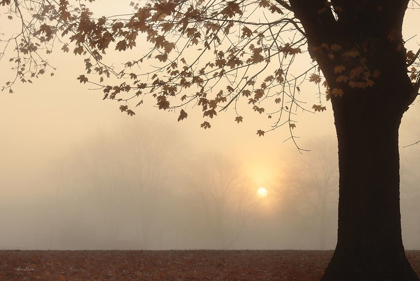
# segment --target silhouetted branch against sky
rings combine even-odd
[[[12,62],[15,75],[1,88],[12,93],[15,82],[32,83],[33,79],[45,74],[53,75],[57,67],[49,64],[47,55],[60,48],[64,52],[71,52],[84,63],[85,70],[76,77],[82,83],[88,83],[103,91],[103,98],[119,101],[121,112],[133,115],[137,106],[147,103],[164,110],[179,112],[178,121],[185,119],[191,110],[197,107],[203,112],[202,129],[210,128],[212,119],[229,108],[236,112],[235,122],[243,123],[244,104],[248,104],[255,113],[264,115],[273,121],[271,127],[256,131],[259,136],[283,126],[288,127],[290,138],[294,140],[293,130],[296,126],[295,114],[300,111],[321,112],[327,109],[323,102],[332,95],[341,96],[344,92],[338,87],[330,89],[319,68],[314,54],[318,52],[331,57],[342,55],[351,58],[362,55],[358,49],[343,50],[344,46],[324,43],[311,52],[312,62],[304,66],[295,62],[300,54],[307,56],[307,36],[300,21],[294,16],[300,14],[293,6],[297,7],[299,1],[266,0],[204,1],[163,1],[159,0],[122,2],[123,9],[116,14],[105,8],[103,2],[91,0],[87,1],[47,0],[40,1],[18,0],[1,0],[0,5],[1,11],[15,28],[6,28],[6,33],[2,34],[0,60]],[[349,72],[338,65],[335,72],[341,74],[338,82],[347,83],[358,88],[372,87],[380,72],[359,66]],[[346,17],[345,10],[350,8],[342,1],[321,1],[322,5],[313,16],[337,22],[339,16]],[[315,83],[318,87],[318,100],[311,106],[301,99],[301,85],[305,82]],[[420,85],[418,77],[418,51],[407,51],[407,62],[413,83]],[[416,9],[420,5],[412,0],[409,8]],[[116,52],[124,52],[128,54],[116,56]],[[397,36],[390,31],[390,38]]]

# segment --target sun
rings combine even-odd
[[[262,187],[260,187],[257,191],[257,195],[260,197],[264,198],[267,197],[268,192],[266,188]]]

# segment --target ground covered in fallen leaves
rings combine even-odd
[[[258,250],[224,251],[207,251],[203,250],[183,251],[16,251],[0,251],[0,280],[12,281],[37,280],[47,281],[72,280],[192,280],[285,280],[319,281],[332,255],[333,251],[262,251]],[[415,271],[420,275],[420,251],[407,251],[407,255]]]

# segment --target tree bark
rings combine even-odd
[[[363,281],[374,281],[385,280],[400,281],[419,280],[406,258],[402,241],[401,228],[399,188],[400,179],[399,174],[399,160],[398,131],[404,109],[396,103],[391,102],[391,98],[396,95],[390,92],[396,90],[399,83],[392,76],[381,81],[390,81],[388,86],[389,92],[378,93],[373,90],[360,93],[347,93],[348,97],[332,98],[339,151],[339,205],[338,240],[335,252],[322,280]]]
[[[332,9],[322,0],[290,0],[291,8],[304,27],[311,56],[316,59],[331,89],[336,91],[336,95],[331,95],[338,141],[339,155],[339,193],[338,240],[335,253],[321,281],[419,281],[406,257],[402,241],[399,193],[399,162],[398,131],[402,116],[417,94],[407,75],[406,54],[402,37],[402,24],[408,0],[395,1],[357,0],[352,1],[332,0]],[[345,75],[348,79],[348,83],[344,83],[339,75]],[[335,44],[341,47],[337,51],[329,48]],[[340,67],[346,71],[337,71],[335,67]],[[371,85],[363,84],[370,79]],[[361,75],[360,70],[366,74]]]

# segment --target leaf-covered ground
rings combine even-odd
[[[65,280],[203,280],[300,280],[304,281],[319,280],[332,255],[332,251],[222,251],[213,251],[196,250],[192,251],[0,251],[0,280],[14,281],[35,280],[50,280],[54,281]],[[420,275],[420,251],[408,251],[407,255],[416,272]]]

